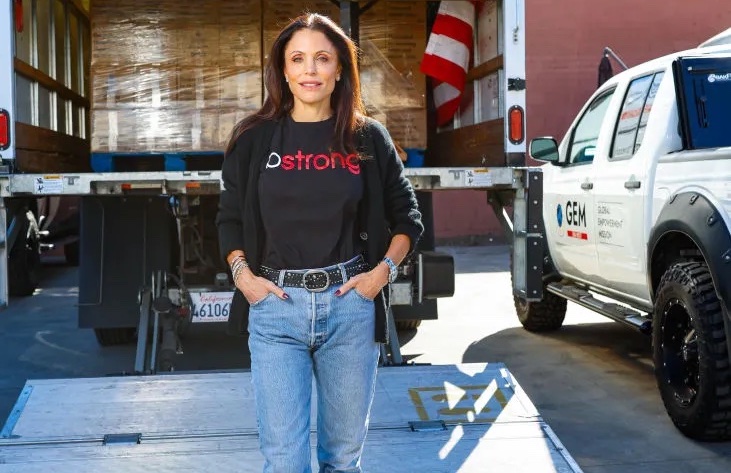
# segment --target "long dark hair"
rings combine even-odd
[[[365,109],[361,96],[358,69],[358,48],[339,26],[326,16],[312,13],[301,15],[295,19],[281,31],[272,46],[268,61],[265,67],[264,80],[268,95],[261,109],[240,121],[234,128],[225,153],[230,153],[237,139],[246,131],[264,121],[282,118],[292,111],[294,103],[293,95],[285,83],[284,70],[284,54],[286,46],[296,31],[306,28],[323,33],[335,47],[341,68],[341,79],[337,82],[331,97],[331,106],[336,117],[335,134],[335,146],[349,153],[357,153],[354,143],[356,130],[364,123]]]

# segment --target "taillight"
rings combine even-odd
[[[14,12],[15,28],[17,33],[23,33],[24,29],[24,17],[23,4],[22,0],[14,0]]]
[[[6,150],[10,145],[10,125],[9,121],[10,119],[9,114],[7,111],[0,109],[0,150]]]
[[[508,116],[508,131],[509,139],[512,144],[519,144],[523,142],[525,138],[524,121],[524,110],[519,106],[513,106],[509,109]]]

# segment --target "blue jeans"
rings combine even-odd
[[[317,392],[317,454],[320,472],[361,472],[360,463],[374,393],[379,347],[374,339],[375,321],[374,303],[352,290],[341,296],[333,295],[340,286],[333,286],[322,292],[310,292],[305,288],[284,287],[290,299],[282,300],[270,293],[262,300],[254,303],[250,308],[249,323],[252,380],[255,397],[260,446],[265,462],[264,473],[307,473],[311,472],[310,417],[313,373]]]

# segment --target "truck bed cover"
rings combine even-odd
[[[250,375],[249,371],[28,381],[0,435],[0,473],[63,471],[85,472],[189,472],[214,471],[261,472],[262,458],[259,452]],[[464,472],[501,471],[537,473],[581,471],[504,365],[494,363],[380,368],[363,461],[364,471],[387,472]],[[312,431],[313,468],[316,464],[316,437]]]

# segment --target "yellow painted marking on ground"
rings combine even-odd
[[[441,419],[445,421],[477,423],[494,422],[508,403],[506,395],[497,387],[497,383],[493,381],[488,385],[479,385],[459,386],[445,383],[445,386],[408,388],[409,394],[420,420],[424,421]]]

